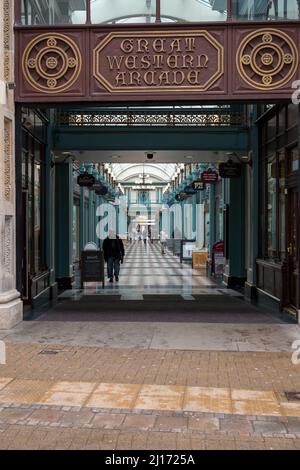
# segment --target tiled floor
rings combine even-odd
[[[189,263],[180,263],[179,257],[174,255],[168,250],[162,256],[159,242],[149,243],[145,244],[141,241],[134,241],[127,246],[123,265],[121,267],[119,283],[109,284],[107,278],[105,282],[105,289],[102,289],[102,284],[90,283],[85,284],[85,293],[102,295],[113,294],[121,294],[124,299],[130,299],[141,298],[142,293],[179,294],[204,293],[208,294],[220,287],[220,283],[216,282],[212,279],[206,276],[206,269],[193,269]],[[79,287],[79,274],[76,272],[76,282],[77,288],[72,291],[68,291],[61,294],[61,298],[79,297],[83,294]],[[229,291],[228,294],[239,295],[233,291]]]

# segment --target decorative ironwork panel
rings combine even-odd
[[[139,112],[131,111],[124,112],[120,111],[103,112],[95,110],[88,113],[77,110],[69,112],[59,113],[56,116],[56,125],[72,127],[73,126],[229,126],[246,125],[246,118],[245,114],[241,113],[232,112],[226,109],[217,108],[209,110],[205,109],[192,112],[176,111]]]

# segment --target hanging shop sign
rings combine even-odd
[[[196,193],[193,187],[194,186],[186,186],[184,189],[184,193],[185,193],[190,196],[191,195],[197,194]]]
[[[186,199],[188,198],[186,197],[190,196],[185,192],[181,191],[183,192],[181,192],[178,194],[176,194],[175,199],[178,202],[180,202]]]
[[[108,188],[107,187],[102,185],[101,188],[95,190],[95,194],[99,196],[103,196],[107,195],[108,191]]]
[[[84,172],[77,177],[77,184],[82,187],[93,187],[95,183],[95,179],[93,175],[89,174],[88,172]]]
[[[219,175],[217,171],[210,169],[209,169],[202,172],[201,179],[202,183],[207,184],[213,184],[217,183],[219,179]]]
[[[241,164],[236,162],[230,161],[222,163],[219,164],[219,173],[221,178],[231,178],[240,177],[241,175]]]
[[[204,191],[206,188],[205,182],[204,184],[201,180],[199,181],[194,181],[192,184],[192,188],[193,186],[194,191]]]

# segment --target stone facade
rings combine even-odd
[[[14,60],[13,53],[14,49],[13,38],[13,0],[3,0],[0,5],[0,329],[5,329],[10,328],[22,320],[22,304],[19,294],[16,289],[15,262],[15,251],[16,247],[15,236],[15,206],[14,145],[14,103],[13,88],[7,84],[14,82]]]

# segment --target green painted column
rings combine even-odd
[[[245,195],[251,198],[250,207],[251,210],[249,226],[246,225],[246,230],[250,230],[250,245],[248,248],[248,257],[247,276],[247,281],[245,285],[245,295],[250,298],[255,298],[255,288],[257,280],[257,276],[256,261],[258,257],[259,243],[258,239],[259,229],[259,219],[260,215],[259,206],[259,185],[260,181],[259,166],[259,136],[258,127],[254,124],[251,125],[250,132],[250,147],[251,151],[250,155],[251,159],[250,174],[251,177],[250,182],[250,194]],[[251,122],[254,123],[257,118],[257,106],[254,105],[252,111]]]
[[[53,144],[53,128],[51,124],[53,111],[51,109],[48,116],[49,118],[49,123],[47,127],[47,143],[45,159],[45,211],[46,215],[45,226],[45,232],[43,235],[45,242],[46,265],[50,273],[50,278],[51,298],[57,297],[57,284],[55,279],[56,275],[55,270],[55,176],[54,153],[52,152]]]
[[[238,287],[243,285],[246,279],[245,260],[245,243],[244,222],[245,218],[244,203],[244,170],[242,167],[242,176],[238,178],[225,179],[224,182],[225,191],[224,198],[225,203],[228,209],[228,257],[223,278],[224,283],[229,287]]]
[[[89,191],[88,206],[88,242],[93,241],[94,241],[95,236],[94,225],[95,212],[94,214],[94,193],[93,191]],[[89,163],[88,168],[88,172],[89,174],[93,174],[93,165]]]
[[[56,188],[55,194],[56,208],[55,235],[56,255],[56,278],[60,288],[71,288],[73,280],[72,244],[73,207],[73,173],[72,162],[68,162],[64,163],[56,163],[56,170],[55,178]]]
[[[79,232],[80,242],[80,250],[82,251],[86,242],[84,235],[85,233],[85,222],[86,218],[85,215],[84,192],[84,188],[80,186],[80,217],[79,215],[80,221],[80,228]],[[82,174],[85,170],[85,165],[81,164],[80,171]]]
[[[80,250],[83,250],[84,246],[86,242],[84,238],[85,229],[84,224],[85,226],[85,219],[86,219],[85,215],[84,194],[84,189],[82,186],[80,189]]]
[[[210,259],[212,255],[212,247],[215,242],[215,205],[214,201],[215,195],[215,186],[211,183],[209,190],[209,249]]]

